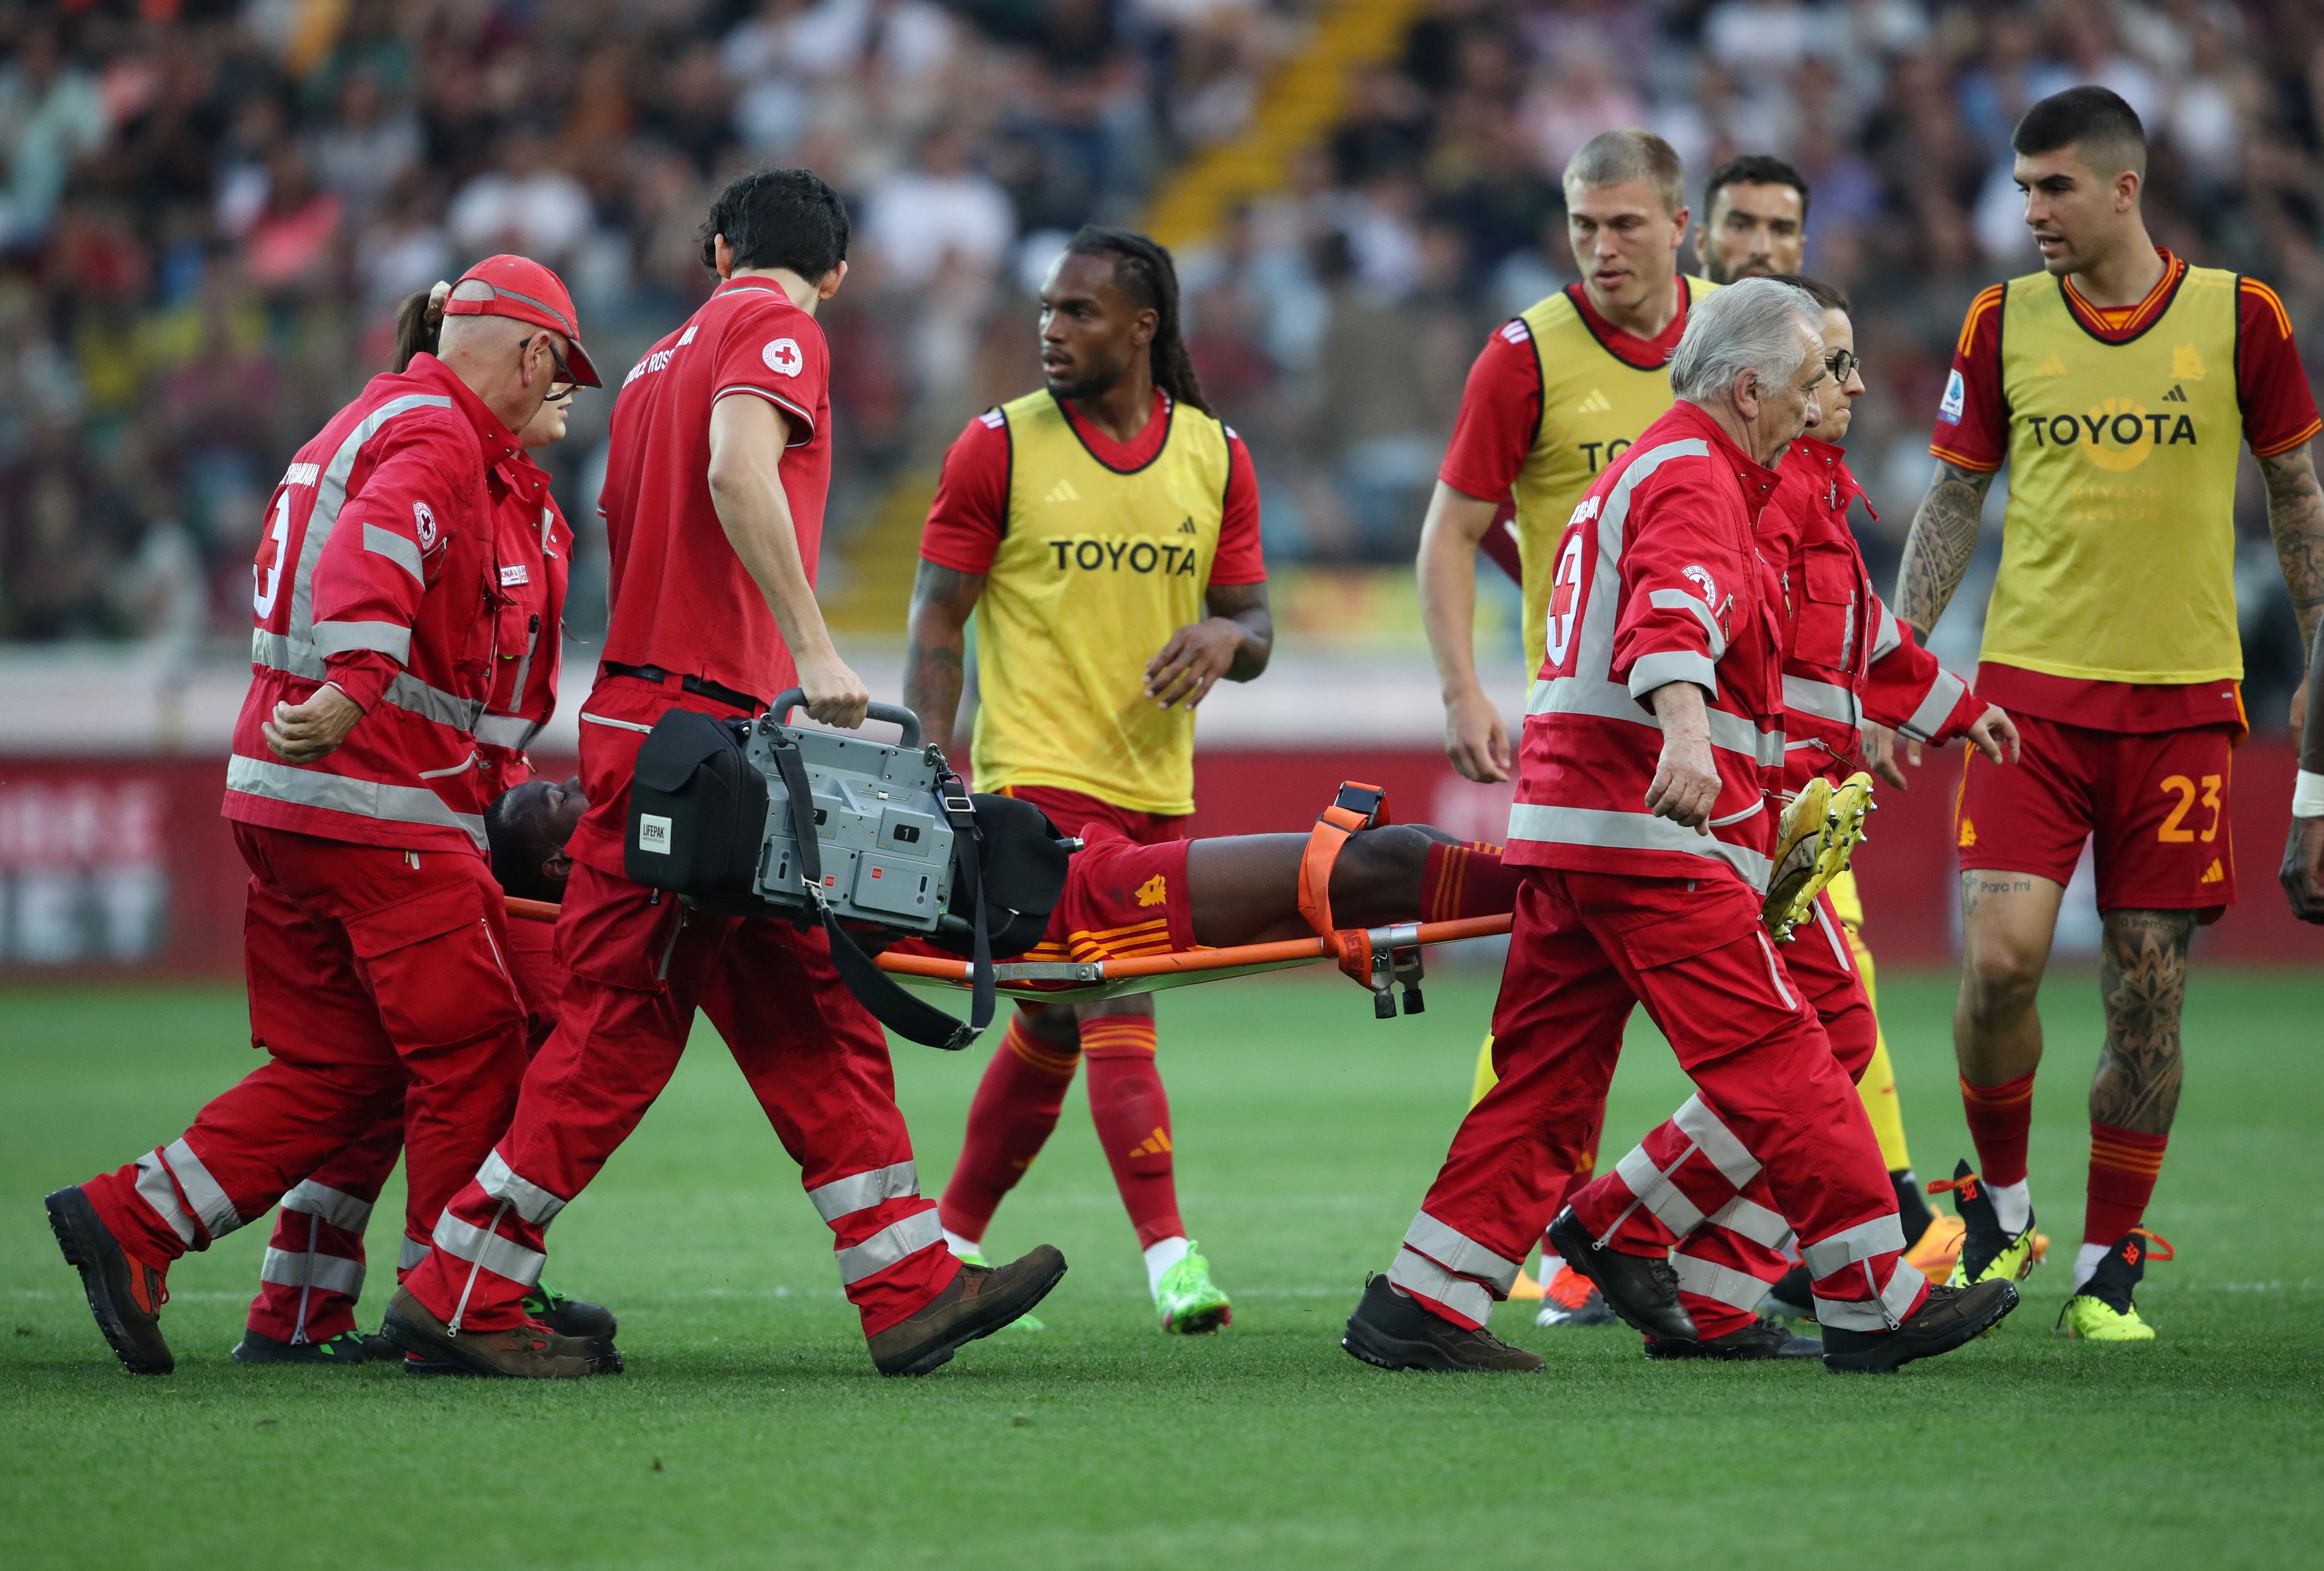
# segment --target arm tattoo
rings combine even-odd
[[[1986,495],[1996,476],[1940,460],[1936,476],[1911,526],[1904,550],[1904,563],[1892,608],[1925,642],[1959,586],[1975,552]]]
[[[908,623],[908,638],[904,677],[904,704],[921,717],[927,740],[949,749],[964,685],[965,626],[984,587],[984,576],[964,573],[924,559],[918,565]]]
[[[2121,910],[2106,914],[2099,979],[2107,1031],[2090,1094],[2090,1116],[2116,1127],[2154,1135],[2169,1132],[2182,1080],[2181,1024],[2190,942],[2197,919],[2195,911]]]
[[[2319,617],[2324,615],[2324,499],[2309,448],[2303,446],[2258,461],[2267,487],[2269,525],[2293,605],[2304,647],[2312,648]]]
[[[1243,629],[1243,641],[1224,677],[1228,681],[1247,682],[1263,673],[1271,658],[1274,632],[1266,581],[1249,584],[1207,586],[1204,603],[1208,615],[1237,622]]]

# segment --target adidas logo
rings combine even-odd
[[[1593,388],[1575,407],[1576,414],[1591,414],[1609,412],[1613,407],[1601,389]]]
[[[2223,883],[2226,878],[2221,863],[2218,858],[2214,858],[2201,876],[2199,882],[2204,884]]]
[[[2053,352],[2037,367],[2036,375],[2063,375],[2068,373],[2060,354]]]
[[[2183,403],[2189,402],[2182,386],[2174,384],[2171,390],[2162,396],[2162,402],[2175,402]]]
[[[1960,821],[1957,844],[1961,848],[1974,847],[1978,842],[1977,834],[1972,821],[1964,817]]]
[[[1169,1154],[1173,1149],[1168,1134],[1165,1130],[1157,1126],[1145,1141],[1126,1154],[1130,1158]]]
[[[1043,497],[1046,503],[1076,502],[1080,500],[1078,493],[1068,479],[1062,479]]]
[[[1183,535],[1194,535],[1199,532],[1190,515],[1183,519],[1177,532]]]

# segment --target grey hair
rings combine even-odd
[[[1799,371],[1812,351],[1803,347],[1794,325],[1819,337],[1823,312],[1812,295],[1797,286],[1756,276],[1720,289],[1692,307],[1668,372],[1675,396],[1695,404],[1710,404],[1724,395],[1740,372],[1755,372],[1766,386],[1783,384]]]

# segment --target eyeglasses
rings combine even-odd
[[[551,379],[545,394],[545,402],[559,402],[574,395],[577,388],[577,384],[563,356],[558,351],[551,337],[544,334],[540,341],[549,352],[556,369],[556,375]]]
[[[1824,358],[1825,366],[1836,382],[1843,384],[1862,368],[1863,363],[1860,357],[1847,350],[1834,350],[1828,353]]]

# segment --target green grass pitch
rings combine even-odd
[[[2203,1567],[2324,1564],[2324,1265],[2317,1239],[2324,1215],[2324,982],[2199,969],[2189,1005],[2189,1086],[2152,1223],[2179,1246],[2141,1295],[2159,1342],[2116,1350],[2052,1339],[2080,1220],[2085,1086],[2099,1031],[2092,978],[2063,974],[2043,995],[2053,1061],[2037,1102],[2033,1176],[2053,1257],[1996,1336],[1889,1380],[1835,1379],[1817,1366],[1649,1366],[1627,1331],[1542,1332],[1513,1304],[1495,1329],[1551,1358],[1545,1378],[1387,1375],[1348,1359],[1336,1338],[1368,1269],[1385,1268],[1460,1115],[1492,984],[1476,972],[1441,976],[1423,1017],[1379,1025],[1355,989],[1314,975],[1199,987],[1164,997],[1163,1066],[1174,1103],[1184,1213],[1238,1306],[1234,1327],[1213,1340],[1166,1338],[1153,1326],[1139,1260],[1077,1093],[1049,1151],[1001,1213],[991,1243],[1002,1254],[1051,1240],[1073,1263],[1036,1334],[1001,1333],[918,1382],[877,1379],[835,1282],[825,1231],[707,1027],[657,1109],[554,1233],[551,1280],[618,1308],[629,1373],[563,1386],[408,1380],[394,1370],[243,1369],[228,1362],[268,1228],[255,1224],[177,1268],[166,1325],[180,1362],[174,1378],[129,1379],[102,1345],[44,1224],[39,1196],[176,1134],[200,1102],[252,1065],[238,993],[118,987],[0,993],[0,1565],[45,1566],[1036,1567],[1959,1565]],[[1897,976],[1883,991],[1919,1168],[1933,1176],[1967,1151],[1948,1050],[1949,980]],[[900,1049],[898,1076],[931,1193],[949,1167],[982,1057]],[[1633,1140],[1685,1091],[1665,1048],[1639,1025],[1616,1086],[1609,1144]],[[374,1258],[392,1259],[394,1191],[372,1232]]]

